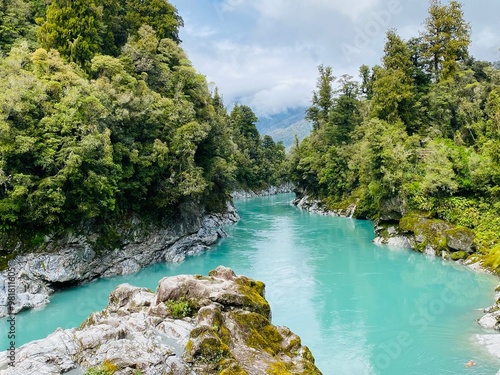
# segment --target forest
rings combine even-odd
[[[392,217],[402,228],[420,217],[434,223],[447,222],[474,235],[474,252],[490,267],[497,270],[500,264],[500,72],[498,65],[474,59],[469,52],[471,28],[464,18],[462,6],[457,0],[443,6],[439,0],[431,0],[428,16],[419,35],[404,41],[395,30],[388,30],[381,64],[373,67],[361,65],[359,81],[345,75],[336,78],[331,66],[319,66],[319,78],[306,117],[314,126],[312,134],[301,143],[297,141],[289,157],[291,178],[300,194],[323,200],[330,209],[344,208],[351,203],[356,205],[355,217],[379,220],[388,204],[398,205],[403,217]],[[470,253],[455,253],[454,259],[467,258]]]
[[[194,203],[208,212],[223,212],[233,189],[260,189],[281,183],[285,172],[285,150],[283,145],[259,134],[256,127],[257,118],[249,107],[237,104],[229,113],[216,89],[210,90],[204,76],[197,72],[180,46],[179,29],[184,23],[174,6],[163,0],[142,1],[138,0],[56,0],[49,2],[41,0],[0,0],[0,229],[1,255],[4,260],[19,252],[35,249],[49,238],[57,238],[67,233],[98,234],[104,249],[113,245],[119,223],[135,216],[155,224],[175,218],[186,203]]]

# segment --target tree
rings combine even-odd
[[[351,133],[360,121],[358,94],[359,92],[359,88],[357,83],[353,81],[351,76],[345,75],[338,80],[342,87],[336,92],[340,95],[333,100],[333,104],[329,114],[329,121],[325,131],[330,145],[336,145],[349,142]]]
[[[313,125],[313,129],[317,129],[328,122],[329,112],[333,103],[333,93],[332,82],[336,79],[332,74],[332,68],[321,65],[318,67],[319,77],[317,81],[316,91],[313,92],[312,104],[313,105],[306,110],[306,119],[310,121]]]
[[[180,43],[179,34],[179,28],[183,26],[183,20],[179,15],[175,7],[165,0],[151,0],[147,1],[137,0],[125,0],[126,13],[124,19],[128,33],[132,35],[136,35],[142,25],[149,25],[154,29],[159,39],[169,38]]]
[[[32,13],[32,7],[30,3],[22,0],[0,0],[0,51],[5,53],[9,51],[14,44],[17,38],[28,36],[33,31],[34,26],[30,21]]]
[[[53,48],[59,51],[59,53],[70,61],[74,62],[85,68],[89,68],[91,59],[100,51],[101,38],[99,32],[102,26],[101,20],[102,13],[94,0],[55,0],[47,7],[46,20],[38,30],[38,39],[41,46],[47,50]]]
[[[366,99],[370,100],[372,98],[373,92],[373,87],[374,77],[373,73],[367,65],[362,65],[359,70],[361,81],[361,85],[360,90],[363,95],[365,95]]]
[[[380,119],[393,123],[400,121],[404,122],[408,130],[413,131],[413,106],[415,99],[414,81],[412,76],[413,70],[413,65],[411,59],[411,53],[405,42],[397,35],[395,31],[391,30],[387,32],[387,39],[384,50],[383,67],[376,70],[376,78],[373,86],[372,109],[372,115]]]
[[[452,76],[457,71],[457,63],[465,61],[468,56],[468,48],[470,44],[470,25],[465,22],[461,4],[456,1],[452,1],[447,5],[441,5],[440,0],[430,0],[429,16],[425,21],[426,30],[421,34],[423,42],[425,46],[423,53],[428,60],[429,70],[434,76],[436,82],[441,79],[445,79]]]

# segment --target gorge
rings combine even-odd
[[[154,289],[163,276],[185,274],[204,274],[222,264],[266,284],[266,295],[273,312],[272,324],[285,325],[298,334],[314,355],[318,368],[325,374],[390,374],[413,373],[495,374],[500,366],[500,360],[479,344],[478,338],[496,334],[478,326],[475,320],[482,316],[482,310],[493,302],[497,278],[476,272],[454,263],[404,249],[376,245],[372,243],[374,236],[371,222],[311,214],[291,206],[292,193],[278,196],[235,201],[241,218],[237,225],[224,227],[228,235],[210,250],[188,258],[182,263],[165,263],[154,265],[135,274],[101,280],[56,294],[45,308],[21,313],[17,316],[21,343],[44,337],[58,327],[67,328],[79,326],[91,312],[105,308],[108,294],[119,284],[126,282],[136,286]],[[465,368],[464,363],[473,358],[478,365],[473,368]]]

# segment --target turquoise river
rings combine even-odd
[[[41,309],[20,313],[17,318],[17,344],[44,337],[59,327],[68,328],[77,326],[93,311],[101,309],[106,305],[109,292],[117,285],[125,282],[154,289],[163,276],[181,274],[205,274],[219,265],[231,267],[235,272],[266,282],[266,296],[272,307],[274,324],[289,326],[313,352],[317,365],[325,375],[414,375],[471,374],[496,375],[500,362],[475,342],[474,336],[485,332],[475,323],[483,308],[492,305],[497,278],[476,273],[456,264],[403,249],[378,246],[372,243],[374,235],[372,222],[308,214],[289,204],[294,195],[286,194],[273,197],[237,201],[236,206],[241,217],[239,224],[225,228],[229,235],[210,250],[179,264],[156,264],[136,274],[101,280],[52,295],[50,304]],[[463,364],[473,358],[478,365],[468,368]],[[4,318],[0,322],[1,332],[6,332],[7,322]],[[6,349],[6,336],[2,334],[2,350]]]

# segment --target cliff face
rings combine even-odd
[[[219,267],[207,276],[190,276],[184,275],[165,278],[160,281],[156,293],[126,284],[119,285],[109,296],[109,304],[104,310],[94,313],[78,328],[66,330],[58,330],[46,338],[26,344],[17,350],[15,367],[8,367],[7,352],[0,353],[0,375],[29,374],[91,373],[130,374],[173,374],[177,375],[192,374],[321,374],[314,364],[314,359],[307,347],[301,345],[300,338],[285,327],[277,327],[271,324],[271,309],[264,297],[264,283],[241,276],[237,276],[229,268]]]
[[[49,243],[48,250],[20,256],[10,262],[10,271],[16,275],[16,297],[13,313],[45,304],[53,291],[62,288],[91,281],[97,278],[133,273],[148,265],[159,262],[178,262],[183,260],[185,256],[195,254],[205,250],[219,238],[225,236],[222,225],[236,222],[239,218],[234,208],[228,204],[226,213],[205,215],[201,212],[191,212],[165,228],[155,228],[140,232],[135,229],[142,223],[130,223],[128,232],[123,234],[123,245],[104,254],[98,254],[86,236],[69,236],[61,240]],[[0,317],[7,315],[7,293],[8,281],[7,270],[0,273]]]

